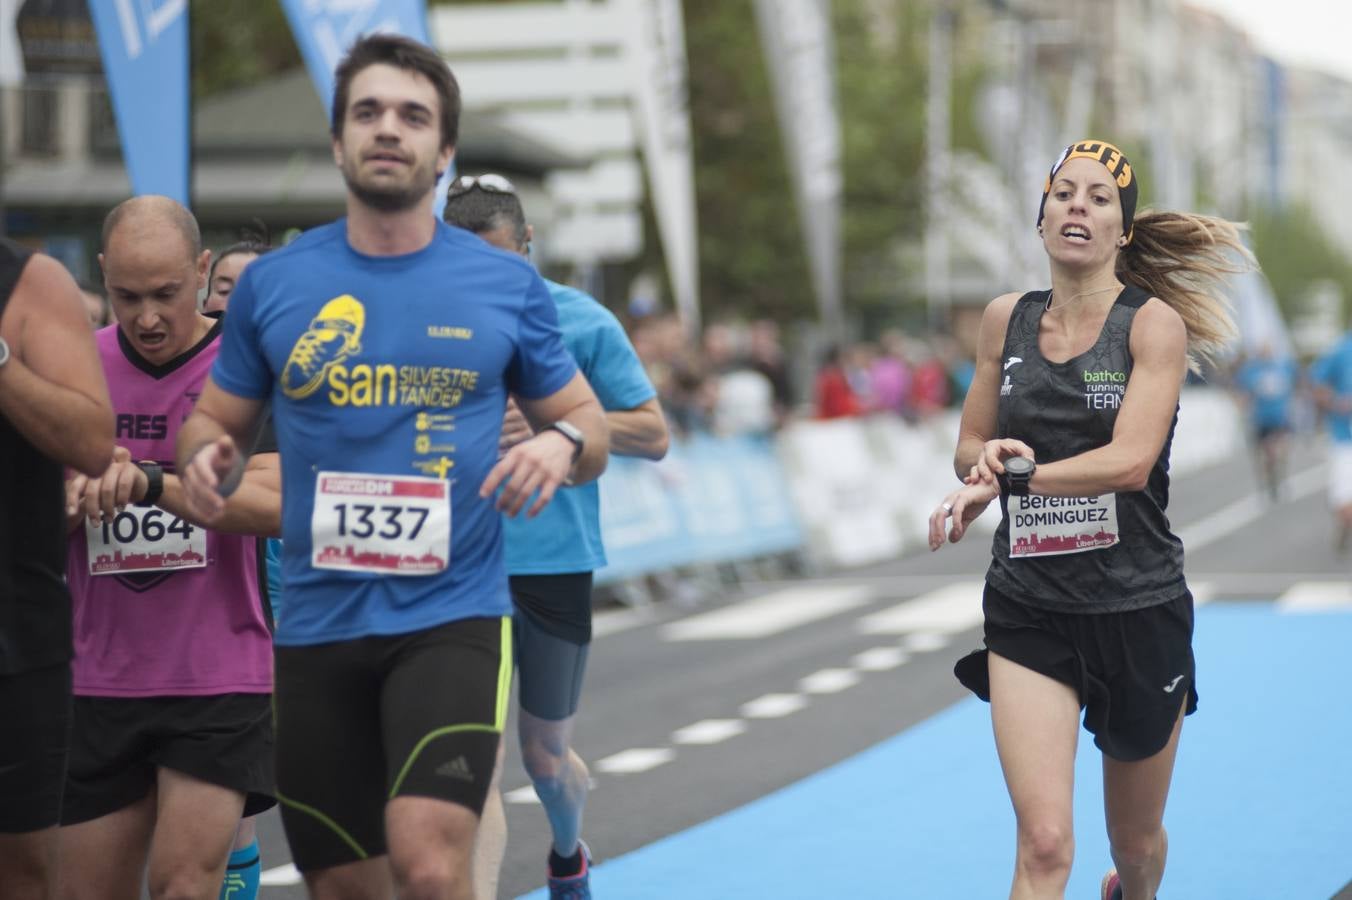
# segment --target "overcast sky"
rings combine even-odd
[[[1344,0],[1184,0],[1192,5],[1215,10],[1249,33],[1258,47],[1279,61],[1327,70],[1352,80],[1352,4]]]

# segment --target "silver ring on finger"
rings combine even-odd
[[[952,512],[952,505],[946,502],[941,505],[942,509],[947,513]]]

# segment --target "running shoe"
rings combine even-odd
[[[551,871],[548,878],[549,900],[591,900],[589,881],[591,862],[591,852],[585,842],[579,840],[579,848],[582,855],[582,866],[577,874],[565,877],[555,877]]]
[[[1116,870],[1111,870],[1104,876],[1101,886],[1101,900],[1122,900],[1123,894],[1119,877]]]

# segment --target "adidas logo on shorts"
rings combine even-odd
[[[453,760],[448,761],[435,768],[435,774],[442,776],[470,782],[475,780],[474,776],[465,757],[461,755]]]

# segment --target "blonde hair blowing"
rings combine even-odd
[[[1240,238],[1238,225],[1220,218],[1184,213],[1146,211],[1135,218],[1133,239],[1119,253],[1116,268],[1118,280],[1136,286],[1169,305],[1181,316],[1187,331],[1188,367],[1196,373],[1202,361],[1214,362],[1227,343],[1238,335],[1224,287],[1225,277],[1255,268],[1257,263]]]

